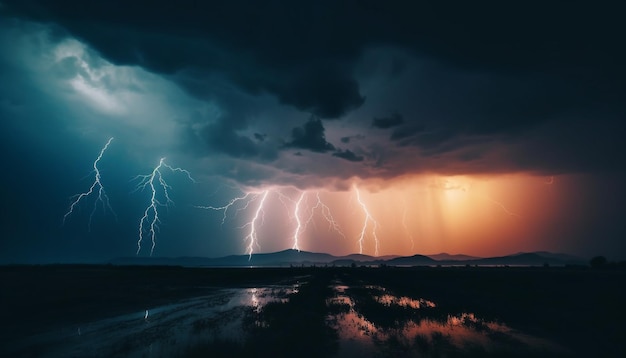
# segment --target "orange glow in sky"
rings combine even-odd
[[[558,250],[560,235],[556,235],[554,226],[564,218],[557,206],[567,202],[567,196],[558,189],[562,179],[522,174],[492,176],[445,176],[427,175],[406,177],[385,183],[366,181],[353,183],[360,192],[360,197],[377,226],[370,221],[362,242],[362,253],[372,255],[376,254],[376,237],[379,241],[378,255],[433,254],[443,252],[485,256],[503,255],[523,251]],[[301,232],[299,246],[302,250],[340,255],[360,252],[359,240],[367,214],[358,203],[355,189],[345,191],[319,191],[319,197],[330,209],[341,231],[334,230],[320,213],[314,213],[309,223]],[[264,220],[273,224],[259,228],[259,242],[262,252],[281,250],[293,246],[292,235],[286,234],[294,230],[295,220],[284,203],[269,203]],[[316,190],[309,190],[305,196],[299,215],[309,217],[310,207],[317,202]]]

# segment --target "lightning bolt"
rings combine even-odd
[[[117,217],[110,204],[109,199],[101,182],[101,175],[98,166],[99,161],[101,160],[104,153],[114,138],[111,137],[101,150],[93,165],[92,173],[95,173],[94,181],[87,192],[81,193],[71,197],[76,199],[72,202],[68,211],[63,217],[63,226],[67,218],[72,214],[74,209],[82,199],[92,194],[97,187],[98,195],[94,203],[94,206],[89,218],[88,227],[89,231],[91,231],[91,225],[93,216],[97,208],[98,202],[102,203],[103,208],[106,213],[107,206],[116,217]]]
[[[137,242],[137,256],[142,248],[143,235],[146,230],[149,233],[151,240],[151,245],[150,256],[152,256],[156,243],[156,234],[159,229],[158,223],[161,223],[158,213],[158,207],[161,206],[169,207],[169,205],[174,203],[169,196],[169,189],[171,189],[163,177],[162,168],[166,168],[173,172],[177,172],[185,174],[191,182],[196,182],[187,170],[179,168],[172,167],[165,163],[165,158],[161,158],[158,164],[149,175],[138,175],[132,180],[140,180],[135,190],[143,190],[149,187],[151,192],[150,204],[146,208],[139,224],[139,238]],[[157,196],[157,190],[160,186],[165,202],[160,201]],[[155,178],[158,182],[158,184],[155,183]],[[145,226],[148,226],[147,230]]]
[[[320,210],[323,216],[329,225],[329,230],[332,229],[339,233],[343,237],[345,237],[338,224],[333,217],[330,208],[322,202],[318,191],[315,196],[317,200],[315,206],[311,207],[310,210],[309,216],[305,222],[303,223],[300,216],[300,208],[305,197],[308,193],[307,191],[303,191],[296,202],[295,201],[294,213],[293,217],[295,218],[297,226],[295,231],[293,240],[294,242],[293,249],[300,251],[299,244],[299,239],[300,233],[305,231],[308,226],[313,220],[316,210]]]
[[[522,218],[522,216],[516,213],[510,211],[501,203],[497,201],[492,199],[489,197],[485,196],[485,199],[491,202],[502,209],[504,212],[510,216],[514,216],[520,218]]]
[[[256,223],[260,215],[263,210],[264,204],[270,190],[266,190],[257,196],[261,196],[260,202],[251,221],[250,221],[241,227],[242,229],[249,225],[250,229],[248,234],[243,240],[248,242],[248,247],[246,252],[249,256],[249,261],[254,251],[254,247],[258,245],[258,241],[256,229]]]
[[[323,203],[318,192],[316,192],[316,197],[317,201],[314,207],[312,207],[311,212],[306,224],[308,224],[312,220],[315,210],[319,208],[323,216],[329,225],[329,230],[331,229],[335,231],[340,234],[344,238],[346,237],[341,230],[339,225],[333,217],[330,209],[327,205]]]
[[[223,217],[221,223],[222,227],[227,217],[228,210],[239,201],[245,200],[252,195],[258,194],[259,193],[249,192],[243,196],[234,198],[228,202],[230,203],[220,207],[208,206],[194,206],[197,208],[207,210],[223,211]],[[245,210],[245,209],[251,200],[248,200],[245,208],[237,210],[238,213],[241,210]]]
[[[259,248],[258,241],[258,236],[256,230],[259,217],[263,222],[263,208],[267,197],[271,190],[267,188],[267,190],[256,192],[253,191],[247,192],[242,196],[231,199],[226,205],[220,206],[194,206],[197,208],[206,210],[223,211],[221,226],[225,223],[229,210],[239,202],[245,202],[244,205],[236,210],[235,216],[241,211],[247,210],[252,202],[260,198],[259,206],[255,212],[253,217],[250,221],[239,227],[241,229],[249,227],[249,233],[244,237],[244,241],[248,243],[246,252],[249,256],[249,260],[254,252],[255,246]]]
[[[279,200],[283,206],[284,206],[286,211],[289,213],[290,219],[294,219],[293,215],[291,214],[290,210],[286,201],[288,201],[295,205],[296,203],[295,201],[288,196],[284,194],[280,191],[274,189],[274,191],[277,195]]]
[[[295,205],[294,213],[294,217],[296,221],[297,225],[294,235],[293,239],[294,243],[292,249],[294,249],[300,251],[299,244],[299,235],[302,228],[302,225],[299,214],[300,206],[305,196],[306,192],[304,191],[303,191],[300,196]]]
[[[464,186],[455,182],[451,180],[446,179],[443,186],[443,190],[450,191],[461,191],[466,192],[469,188],[468,186]],[[486,195],[476,194],[477,196],[482,198],[488,201],[501,208],[507,215],[516,217],[521,218],[522,216],[507,209],[501,202],[497,201]]]
[[[302,233],[306,231],[308,224],[313,221],[313,217],[318,210],[321,211],[322,215],[329,223],[329,229],[333,229],[345,238],[345,236],[341,231],[339,225],[334,219],[328,206],[323,203],[318,192],[316,194],[317,203],[309,210],[308,219],[305,215],[305,207],[309,191],[301,191],[297,199],[295,200],[281,191],[280,188],[271,188],[261,191],[249,191],[238,197],[231,199],[226,205],[220,206],[194,206],[197,208],[206,210],[223,211],[221,225],[225,223],[229,213],[233,208],[238,206],[235,216],[241,211],[246,211],[254,201],[259,200],[259,204],[252,218],[238,229],[250,228],[243,241],[247,242],[247,252],[251,257],[255,247],[259,247],[258,242],[258,235],[256,230],[259,225],[259,219],[263,225],[264,206],[271,194],[275,194],[277,199],[281,202],[288,214],[289,219],[295,221],[295,226],[293,236],[293,244],[292,249],[300,251],[300,241]]]
[[[359,253],[362,254],[363,252],[363,243],[367,228],[369,222],[371,221],[373,225],[372,234],[375,240],[375,256],[378,256],[379,242],[376,232],[378,225],[377,221],[373,219],[366,206],[361,199],[360,194],[358,187],[354,184],[354,189],[356,193],[357,200],[362,209],[365,214],[365,218],[358,242],[359,242]]]

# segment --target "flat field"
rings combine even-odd
[[[242,356],[367,357],[545,356],[626,357],[626,271],[579,268],[484,267],[382,267],[213,268],[135,267],[81,265],[47,265],[43,266],[8,266],[0,268],[1,293],[0,298],[0,356],[23,357],[111,356],[160,357]]]

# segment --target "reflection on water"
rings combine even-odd
[[[416,300],[405,296],[399,297],[394,296],[389,294],[385,294],[380,296],[375,296],[375,299],[380,303],[387,306],[395,305],[403,307],[407,307],[415,309],[426,307],[431,308],[436,306],[433,302],[427,300],[421,299]]]
[[[287,286],[233,289],[221,289],[210,295],[185,300],[175,304],[151,308],[140,312],[120,316],[31,337],[15,343],[12,347],[4,347],[16,357],[24,356],[67,357],[107,357],[111,356],[144,357],[179,356],[186,347],[208,339],[227,339],[237,341],[245,340],[245,335],[242,329],[242,320],[247,310],[258,312],[269,302],[286,302],[289,295],[298,292],[298,285]]]
[[[317,356],[360,357],[387,356],[483,356],[487,355],[510,356],[513,352],[515,356],[562,355],[563,349],[550,342],[515,330],[503,323],[484,319],[472,312],[451,312],[435,302],[424,298],[397,295],[384,287],[363,285],[346,285],[328,280],[317,286],[310,283],[302,288],[298,285],[229,289],[220,289],[209,295],[181,301],[175,304],[150,308],[131,314],[115,317],[28,338],[9,347],[12,356],[78,357],[113,356],[138,357],[187,356],[190,352],[198,356],[214,355],[216,350],[228,353],[284,355],[305,344],[302,354]],[[259,345],[274,347],[269,350],[258,350]]]
[[[423,299],[414,299],[409,297],[403,296],[398,297],[387,293],[387,289],[383,287],[374,285],[365,285],[364,288],[370,291],[370,294],[374,297],[376,301],[386,306],[391,306],[395,305],[397,306],[411,308],[415,309],[424,308],[432,308],[436,305],[431,301]],[[336,288],[337,292],[345,292],[345,285],[339,285],[343,288],[339,289]]]
[[[414,298],[393,295],[381,286],[364,286],[357,289],[338,284],[333,286],[336,295],[327,301],[330,306],[338,306],[346,308],[328,316],[328,322],[338,331],[340,339],[338,357],[365,357],[385,355],[398,356],[460,356],[469,355],[480,356],[485,354],[508,355],[512,353],[519,355],[520,351],[529,353],[564,352],[562,348],[550,342],[518,332],[502,323],[484,320],[471,313],[464,312],[456,314],[444,313],[434,302],[421,298]]]

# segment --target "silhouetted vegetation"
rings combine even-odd
[[[589,264],[592,268],[597,269],[623,270],[626,270],[626,261],[609,261],[606,257],[602,256],[597,256],[592,258],[589,262]]]
[[[590,266],[593,268],[602,268],[606,266],[608,261],[607,260],[604,256],[595,256],[597,257],[593,257],[590,261]]]

